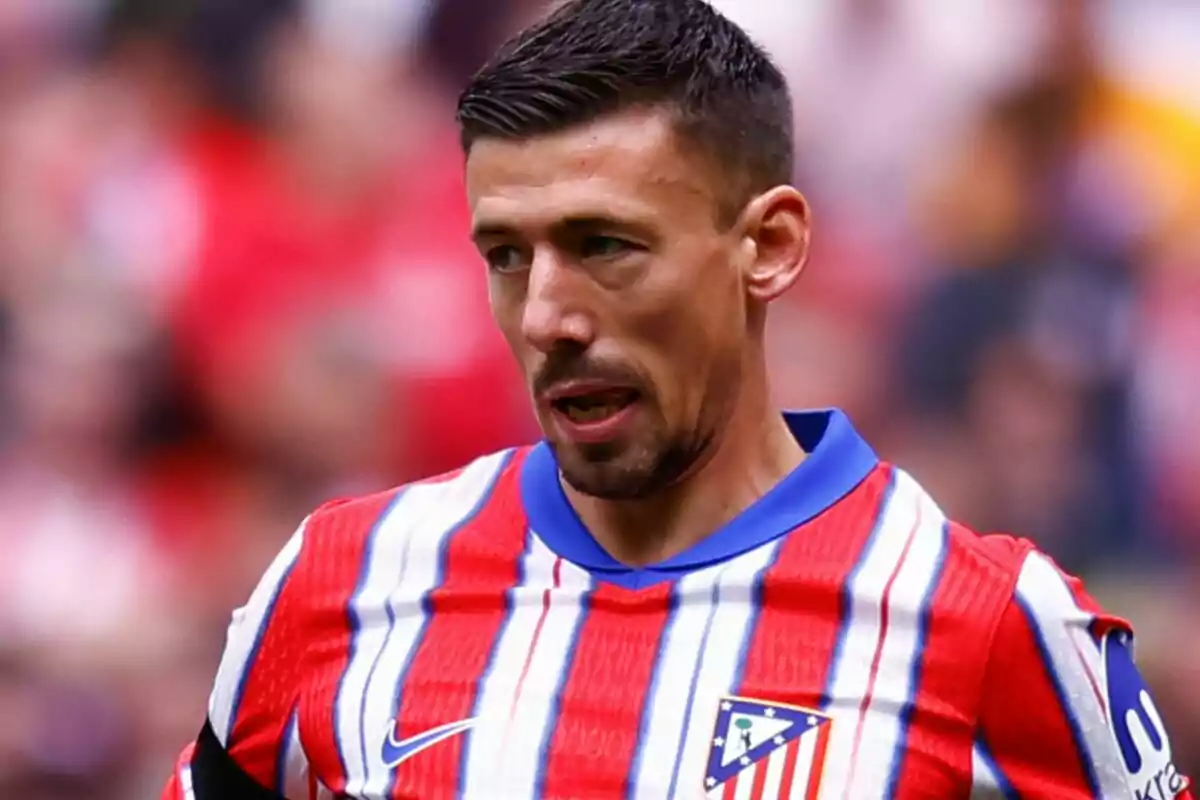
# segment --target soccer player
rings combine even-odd
[[[1002,536],[980,537],[949,520],[909,475],[879,459],[839,411],[778,412],[772,405],[763,345],[767,308],[795,284],[809,255],[810,213],[792,178],[791,108],[785,79],[743,32],[701,0],[574,0],[504,46],[462,94],[459,110],[474,238],[486,264],[494,316],[529,384],[545,442],[481,458],[457,472],[377,495],[328,504],[306,520],[233,620],[203,730],[179,761],[164,797],[227,800],[262,797],[445,798],[821,798],[1188,798],[1157,711],[1133,663],[1131,633],[1026,541]]]

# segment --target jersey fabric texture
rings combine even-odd
[[[545,444],[486,456],[455,473],[378,495],[328,504],[305,521],[232,621],[201,738],[182,753],[163,800],[266,797],[557,800],[688,798],[842,800],[945,798],[1166,799],[1192,797],[1174,764],[1162,721],[1133,663],[1130,626],[1100,610],[1079,585],[1025,541],[1003,536],[981,537],[950,521],[907,473],[878,459],[840,411],[813,411],[785,415],[808,458],[746,512],[685,553],[651,567],[632,569],[613,560],[588,533],[564,496],[552,452]]]

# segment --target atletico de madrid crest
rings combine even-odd
[[[815,711],[793,706],[729,696],[720,702],[705,778],[707,797],[728,800],[814,800],[819,792],[823,762],[831,725],[830,717]]]

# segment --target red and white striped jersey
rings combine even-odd
[[[210,800],[226,766],[288,798],[676,799],[681,798],[852,800],[939,798],[1191,798],[1185,780],[1174,768],[1166,732],[1132,661],[1129,627],[1099,610],[1075,582],[1023,540],[977,536],[948,519],[904,471],[880,462],[840,412],[790,413],[787,420],[809,456],[789,477],[732,522],[681,556],[637,570],[614,561],[590,536],[564,497],[551,451],[545,445],[488,456],[449,476],[322,508],[305,521],[234,618],[211,698],[205,738],[185,751],[163,798]]]

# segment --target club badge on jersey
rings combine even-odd
[[[738,697],[727,697],[720,701],[705,778],[705,789],[709,798],[749,798],[753,800],[785,800],[789,798],[815,798],[819,789],[831,722],[830,717],[814,710]]]
[[[1115,629],[1103,634],[1101,645],[1109,725],[1117,741],[1128,775],[1130,787],[1139,800],[1173,800],[1188,788],[1188,781],[1174,765],[1166,729],[1144,681],[1134,664],[1131,637],[1126,631]]]

